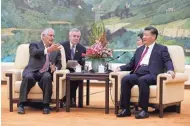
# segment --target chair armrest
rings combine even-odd
[[[18,81],[20,81],[22,77],[21,73],[21,69],[11,69],[3,72],[4,77],[4,79],[5,77],[8,82],[11,75],[12,76],[12,80],[13,82]]]
[[[3,72],[3,76],[6,78],[7,82],[7,86],[8,98],[12,99],[14,94],[13,93],[15,86],[15,84],[13,84],[17,81],[21,81],[21,76],[22,78],[21,74],[21,70],[19,69],[11,69]]]
[[[6,78],[4,78],[4,72],[11,69],[14,69],[15,63],[13,62],[1,62],[1,80],[6,81]]]
[[[161,73],[163,74],[159,74],[157,77],[157,80],[160,80],[160,78],[165,78],[165,80],[166,78],[165,83],[171,83],[184,82],[188,80],[188,75],[183,73],[175,73],[175,77],[173,80],[171,75],[166,73]]]
[[[113,76],[117,76],[119,80],[120,79],[121,80],[124,76],[130,73],[130,71],[120,71],[118,72],[112,72],[109,74],[109,78],[111,81],[115,81],[113,80]]]
[[[130,71],[121,71],[119,72],[112,72],[109,74],[109,78],[113,86],[111,87],[115,88],[115,81],[117,81],[118,87],[118,89],[120,89],[121,81],[122,78],[126,75],[130,73]]]
[[[121,79],[125,76],[131,72],[129,71],[122,71],[118,72],[112,72],[109,74],[109,78],[112,84],[112,86],[110,90],[111,90],[111,93],[114,97],[113,96],[114,100],[118,101],[118,100],[120,96],[120,91],[121,83]],[[115,106],[116,105],[117,107],[118,104],[117,103],[119,102],[116,102]]]
[[[157,101],[161,104],[166,104],[176,102],[183,101],[184,97],[184,83],[188,78],[186,74],[182,73],[177,73],[176,72],[175,77],[173,80],[171,75],[166,73],[162,73],[157,76],[157,99],[160,101]]]
[[[66,74],[70,72],[70,71],[66,69],[67,70],[58,70],[54,72],[53,77],[53,91],[54,93],[52,95],[54,99],[59,98],[59,99],[63,98],[63,97],[65,94],[65,88],[64,87],[66,78]],[[59,86],[59,91],[58,89]]]
[[[64,70],[56,70],[53,75],[53,81],[56,82],[56,77],[58,77],[58,75],[60,79],[66,79],[66,74],[69,73],[70,73],[70,71],[66,69]]]

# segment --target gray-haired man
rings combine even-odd
[[[81,35],[81,33],[79,29],[75,28],[74,28],[70,30],[69,35],[69,41],[59,43],[64,47],[66,56],[66,61],[71,60],[75,60],[82,66],[86,65],[85,64],[85,61],[83,60],[82,53],[86,53],[86,48],[82,45],[79,43]],[[77,81],[72,81],[70,82],[74,84],[71,84],[70,93],[71,91],[71,107],[76,107],[76,91],[79,85],[80,84],[84,82],[80,80],[75,80]],[[74,72],[74,69],[72,68],[66,68],[70,70],[70,72]],[[65,105],[66,98],[64,96],[63,101],[64,101],[64,105],[62,106],[66,106]]]
[[[25,114],[24,106],[27,101],[27,96],[31,88],[38,82],[39,87],[42,89],[43,93],[43,101],[44,105],[43,114],[49,114],[50,112],[49,104],[51,100],[52,90],[52,74],[55,70],[55,66],[57,69],[61,69],[62,65],[61,64],[61,56],[59,51],[59,44],[54,44],[54,30],[50,28],[46,28],[41,34],[41,41],[39,42],[34,42],[30,43],[29,50],[30,55],[28,64],[25,68],[22,75],[23,79],[21,84],[19,100],[18,114]]]

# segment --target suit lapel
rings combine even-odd
[[[41,49],[45,49],[43,42],[41,41],[39,44],[39,46]]]
[[[157,45],[156,42],[151,53],[151,55],[149,61],[149,65],[151,62],[154,55],[155,57],[156,47],[157,49]]]
[[[141,48],[140,49],[138,54],[137,52],[137,60],[136,65],[137,65],[140,59],[145,47],[145,45]]]
[[[77,44],[76,46],[74,59],[78,58],[79,56],[79,45]]]
[[[45,48],[43,42],[41,42],[43,41],[39,42],[38,46],[40,46],[37,48],[42,49],[44,50]],[[44,54],[43,59],[43,64],[44,64],[46,60],[46,56]]]

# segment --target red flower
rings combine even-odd
[[[86,54],[85,56],[89,58],[104,58],[111,57],[112,56],[112,52],[111,49],[107,48],[107,46],[104,47],[100,44],[102,43],[96,43],[94,44],[87,49]]]
[[[84,53],[82,53],[82,57],[85,57],[87,55]]]

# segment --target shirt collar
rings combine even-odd
[[[45,45],[44,41],[42,40],[44,47],[47,48]]]
[[[71,49],[73,45],[70,41],[70,47]],[[76,49],[76,44],[75,47]]]
[[[155,42],[152,43],[152,44],[148,46],[150,48],[148,49],[153,49],[153,48],[155,44]],[[146,44],[145,47],[147,47]]]

